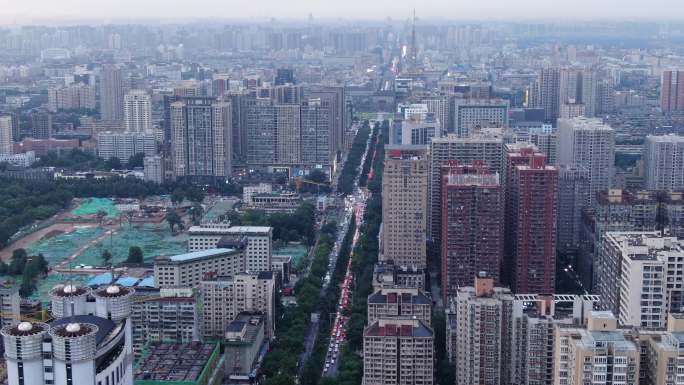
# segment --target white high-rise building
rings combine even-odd
[[[146,132],[114,132],[109,131],[101,132],[97,137],[97,148],[98,156],[104,159],[108,159],[115,157],[119,159],[124,163],[128,162],[130,157],[138,153],[143,153],[147,156],[156,155],[157,151],[156,139],[154,134],[150,131]]]
[[[645,141],[643,158],[644,166],[645,188],[649,190],[660,190],[679,191],[684,188],[684,136],[671,134],[660,136],[647,136]]]
[[[461,137],[468,137],[479,128],[494,127],[508,127],[508,117],[509,101],[501,99],[456,99],[454,106],[454,131]]]
[[[684,308],[684,290],[681,286],[684,276],[684,244],[675,237],[662,236],[659,231],[653,232],[608,232],[604,234],[600,247],[598,265],[598,293],[602,298],[602,308],[616,314],[621,325],[648,327],[665,327],[667,312],[681,312]]]
[[[8,115],[9,116],[0,116],[0,155],[11,155],[13,152],[12,124],[12,117]]]
[[[152,115],[151,99],[150,95],[144,90],[133,90],[124,95],[124,116],[125,128],[127,131],[138,132],[145,132],[153,129],[151,117]]]
[[[558,143],[557,147],[558,155],[558,164],[582,166],[589,171],[589,181],[590,203],[595,201],[597,192],[609,189],[612,185],[612,179],[614,175],[615,147],[615,132],[610,126],[605,124],[599,119],[593,119],[581,117],[570,119],[558,119]]]

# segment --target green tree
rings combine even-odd
[[[182,203],[185,198],[185,195],[183,190],[179,188],[177,188],[173,190],[173,191],[170,198],[173,205],[177,206]]]
[[[107,170],[121,170],[123,167],[121,161],[118,157],[112,157],[105,161],[104,168]]]
[[[104,219],[107,215],[107,213],[105,210],[101,209],[99,209],[96,213],[96,218],[98,219],[98,223],[101,225]]]
[[[127,166],[128,169],[140,168],[144,167],[144,161],[145,155],[142,151],[133,155],[128,159]]]
[[[11,261],[8,270],[9,274],[16,275],[22,274],[25,268],[27,261],[27,254],[25,250],[20,248],[13,251]]]
[[[20,287],[19,292],[22,297],[28,297],[33,294],[37,287],[35,280],[36,279],[22,279],[22,283]]]
[[[189,210],[189,212],[190,216],[194,225],[199,225],[201,219],[203,214],[204,210],[201,204],[195,201]]]
[[[143,263],[144,259],[144,257],[142,249],[138,246],[131,246],[129,249],[128,256],[126,262],[129,263],[135,264],[139,264]]]
[[[168,210],[165,217],[165,221],[168,223],[170,228],[173,233],[174,231],[176,226],[180,226],[182,222],[182,221],[179,215],[173,210]]]
[[[110,266],[113,257],[110,251],[106,249],[102,252],[101,257],[101,259],[104,265],[106,266]]]

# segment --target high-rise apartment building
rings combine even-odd
[[[367,313],[368,317],[367,324],[369,325],[382,318],[414,318],[420,320],[425,324],[431,326],[432,299],[421,290],[417,288],[406,288],[394,287],[392,288],[382,288],[368,296],[367,305]]]
[[[364,360],[362,385],[430,385],[434,384],[433,372],[434,368],[434,331],[422,321],[417,319],[381,318],[364,328],[363,337],[363,354]]]
[[[12,116],[6,115],[4,116],[0,116],[0,155],[9,155],[13,153],[13,147]]]
[[[611,189],[599,193],[593,207],[584,211],[581,229],[580,248],[577,269],[585,287],[596,289],[599,271],[598,260],[600,256],[600,247],[604,234],[609,231],[655,231],[667,228],[671,236],[684,237],[684,201],[681,193],[671,192],[667,194],[660,194],[654,191],[641,191],[635,192],[617,189]]]
[[[413,115],[407,119],[395,119],[390,128],[390,144],[405,145],[429,145],[432,139],[440,136],[439,122],[435,120],[433,113],[429,113],[423,118]]]
[[[133,350],[136,357],[141,356],[146,345],[152,342],[164,342],[187,343],[199,340],[199,307],[197,301],[197,295],[192,288],[170,288],[157,291],[146,291],[142,293],[136,293],[131,304],[131,318],[133,333]]]
[[[157,144],[156,139],[153,133],[149,131],[145,132],[117,132],[108,131],[97,134],[97,150],[98,156],[106,160],[115,157],[119,159],[122,163],[126,164],[130,157],[138,153],[142,153],[148,156],[154,156],[157,152]]]
[[[598,265],[599,270],[596,291],[602,298],[602,308],[616,314],[621,325],[638,326],[652,328],[665,327],[667,312],[682,312],[684,308],[684,290],[681,283],[684,278],[684,244],[675,237],[664,236],[659,232],[606,232],[602,239]]]
[[[151,156],[146,156],[143,161],[144,171],[144,180],[160,184],[164,182],[166,178],[166,173],[165,160],[163,156],[159,155],[155,155]]]
[[[270,338],[274,337],[275,280],[272,272],[260,272],[258,273],[240,273],[228,276],[218,276],[213,279],[203,279],[199,286],[199,291],[202,304],[202,316],[201,333],[204,339],[223,339],[228,324],[242,312],[260,312],[266,315],[266,323],[265,334]]]
[[[482,384],[487,385],[507,384],[511,375],[509,361],[512,354],[510,343],[512,334],[512,321],[514,296],[507,288],[494,287],[494,280],[482,272],[475,277],[474,285],[461,287],[450,305],[447,344],[449,345],[450,357],[456,368],[456,385]]]
[[[596,309],[600,297],[593,295],[566,295],[562,294],[552,295],[521,294],[516,296],[513,304],[512,329],[510,342],[512,355],[509,360],[503,360],[501,365],[511,365],[511,384],[519,384],[540,385],[553,384],[554,374],[554,350],[558,348],[554,343],[554,333],[556,328],[566,326],[577,326],[584,325],[588,313]]]
[[[311,98],[302,102],[300,108],[300,127],[301,149],[300,151],[301,163],[317,169],[324,168],[329,170],[336,156],[337,152],[335,148],[333,126],[336,122],[331,117],[331,107],[329,99]]]
[[[428,160],[426,148],[422,146],[386,146],[382,183],[383,207],[382,213],[383,219],[381,260],[393,260],[396,265],[425,268],[427,264],[426,244],[427,214]]]
[[[557,167],[546,165],[544,155],[531,154],[529,164],[517,165],[512,168],[510,184],[506,184],[506,217],[507,231],[506,248],[509,252],[510,264],[512,271],[511,287],[515,293],[554,293],[555,275],[556,236],[558,172]]]
[[[582,213],[584,209],[588,207],[589,199],[589,171],[581,166],[573,166],[563,165],[558,167],[559,172],[558,181],[558,209],[557,232],[558,236],[557,245],[558,250],[565,252],[569,252],[578,250],[580,246],[580,237],[582,221]]]
[[[232,169],[231,141],[232,137],[231,126],[231,106],[229,102],[216,102],[213,98],[199,97],[188,97],[170,104],[171,134],[171,150],[173,162],[173,170],[176,177],[180,179],[213,181],[219,178],[230,176]]]
[[[577,113],[582,112],[581,115],[588,117],[594,117],[596,112],[596,106],[598,102],[598,73],[592,68],[565,67],[560,69],[559,98],[560,96],[559,105],[562,111],[563,106],[571,106],[566,108],[566,114],[578,116]],[[572,105],[578,106],[581,105],[581,111],[577,111],[577,107],[572,108]]]
[[[441,235],[442,185],[441,164],[450,161],[455,161],[462,165],[472,164],[477,161],[481,161],[492,173],[503,173],[503,138],[500,136],[481,133],[467,138],[461,138],[454,134],[450,134],[444,137],[433,139],[430,145],[430,170],[428,198],[429,211],[428,222],[429,229],[428,235],[436,245],[440,244]]]
[[[500,99],[456,99],[454,107],[454,123],[455,131],[459,137],[468,137],[479,128],[494,127],[508,127],[508,117],[509,101]]]
[[[126,131],[135,132],[145,132],[153,130],[152,119],[152,107],[150,94],[143,90],[130,90],[124,97],[123,105],[124,115],[124,122]]]
[[[32,130],[32,137],[36,139],[47,139],[51,138],[53,133],[52,116],[49,112],[45,111],[38,111],[31,114]]]
[[[554,368],[553,385],[581,385],[589,383],[597,383],[614,385],[621,384],[638,384],[640,365],[640,347],[631,334],[631,329],[617,329],[617,320],[612,313],[603,311],[592,311],[588,313],[586,326],[578,326],[574,325],[560,326],[555,329],[554,344]]]
[[[48,110],[51,112],[56,112],[60,110],[70,110],[75,109],[79,110],[83,109],[94,110],[96,107],[95,87],[81,83],[71,84],[71,85],[53,88],[48,89]]]
[[[662,72],[660,106],[663,112],[679,111],[684,110],[684,71],[678,70],[667,70]]]
[[[441,276],[443,299],[455,295],[459,288],[473,285],[473,280],[477,273],[484,271],[498,284],[502,259],[504,239],[503,229],[504,203],[499,173],[489,173],[487,168],[479,162],[471,166],[443,165],[442,170],[443,179],[442,196]]]
[[[330,127],[329,125],[330,135],[329,141],[332,155],[336,155],[339,152],[344,150],[344,137],[345,133],[350,127],[351,121],[348,115],[346,114],[345,93],[344,87],[307,87],[305,90],[306,97],[310,99],[320,99],[323,106],[327,106],[329,110],[327,114],[330,120]]]
[[[559,119],[558,124],[558,164],[576,165],[581,166],[589,170],[590,204],[594,202],[599,191],[606,190],[611,187],[614,174],[615,148],[615,131],[599,119],[593,119],[580,117],[573,119]]]
[[[560,69],[556,67],[541,68],[538,79],[532,89],[532,94],[528,103],[530,107],[544,108],[544,119],[548,121],[552,121],[558,118],[559,114],[560,76]]]
[[[276,164],[284,164],[295,165],[300,163],[301,159],[304,155],[302,139],[303,140],[301,106],[297,104],[278,104],[274,106],[275,110],[275,123],[273,126],[275,129],[276,148],[275,155]],[[315,138],[316,133],[315,129],[308,133]],[[314,151],[315,147],[310,150]]]
[[[123,73],[122,69],[114,65],[106,65],[102,67],[100,83],[100,110],[102,120],[113,121],[119,121],[123,119],[124,83]]]
[[[276,86],[288,84],[295,84],[294,70],[289,68],[278,68],[276,71],[276,75],[274,81],[274,83]]]
[[[273,239],[273,228],[268,226],[230,226],[230,224],[205,224],[203,225],[190,227],[188,231],[189,236],[188,247],[191,252],[223,247],[233,243],[245,243],[244,248],[244,259],[245,257],[244,270],[252,272],[266,271],[271,270],[272,247]]]
[[[684,187],[684,136],[671,134],[669,135],[657,136],[649,135],[645,138],[643,159],[644,165],[645,189],[652,190],[681,191]]]
[[[534,130],[530,129],[529,136],[529,141],[537,147],[538,151],[546,155],[547,163],[551,165],[557,165],[557,131],[554,129],[542,129]]]

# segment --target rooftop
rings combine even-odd
[[[364,336],[393,337],[433,337],[433,331],[422,322],[423,321],[413,319],[409,320],[404,320],[398,319],[385,322],[381,319],[368,326],[364,331]]]
[[[148,381],[153,382],[194,382],[198,380],[207,366],[211,358],[218,353],[218,344],[212,344],[196,342],[181,344],[153,343],[147,346],[147,353],[140,362],[134,374],[135,383]]]
[[[105,340],[108,335],[113,331],[116,326],[116,324],[111,320],[92,315],[78,315],[76,316],[71,316],[57,319],[49,323],[51,328],[55,328],[59,326],[65,326],[72,323],[82,324],[91,324],[97,326],[96,341],[98,345]]]
[[[386,290],[380,290],[370,295],[367,302],[376,304],[397,303],[407,304],[414,303],[412,304],[431,305],[431,300],[423,292],[419,291],[415,293],[403,292],[399,290],[394,290],[388,289]]]
[[[205,258],[215,257],[236,252],[238,251],[233,249],[220,248],[211,249],[191,252],[168,257],[159,257],[154,261],[166,261],[179,263],[180,262],[188,262]]]

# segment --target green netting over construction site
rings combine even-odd
[[[101,258],[102,253],[105,249],[110,251],[113,256],[112,263],[122,262],[127,258],[129,247],[134,246],[141,246],[146,262],[157,256],[181,254],[187,251],[187,235],[183,234],[174,236],[166,223],[155,224],[132,225],[126,224],[114,228],[114,234],[110,236],[105,229],[97,227],[78,227],[70,232],[55,235],[36,242],[27,248],[27,252],[31,255],[43,254],[50,266],[64,268],[75,267],[81,264],[89,266],[102,266],[103,262]],[[61,263],[71,257],[69,262]]]
[[[229,201],[219,201],[215,203],[213,207],[212,207],[204,214],[203,219],[204,221],[211,222],[215,221],[219,216],[223,215],[232,210],[235,202],[231,200]]]
[[[286,255],[292,257],[292,266],[299,266],[300,261],[305,257],[308,251],[307,247],[302,245],[287,245],[287,246],[276,248],[274,248],[273,253],[275,255]]]
[[[157,224],[131,225],[125,224],[118,228],[112,236],[106,236],[98,243],[88,248],[73,261],[74,264],[81,264],[93,266],[101,266],[102,262],[101,255],[104,250],[109,250],[113,256],[112,263],[119,263],[126,260],[130,246],[138,246],[142,248],[145,261],[150,261],[157,256],[181,254],[187,252],[187,235],[183,234],[174,236],[166,223]]]
[[[96,227],[77,227],[72,231],[47,237],[30,245],[27,249],[29,255],[43,254],[50,266],[55,266],[77,252],[81,248],[85,247],[104,233],[103,229]]]
[[[71,212],[74,215],[78,216],[82,216],[95,215],[98,211],[102,210],[107,213],[107,217],[115,217],[119,215],[119,212],[116,207],[114,202],[108,198],[89,198],[82,201],[80,205]]]

